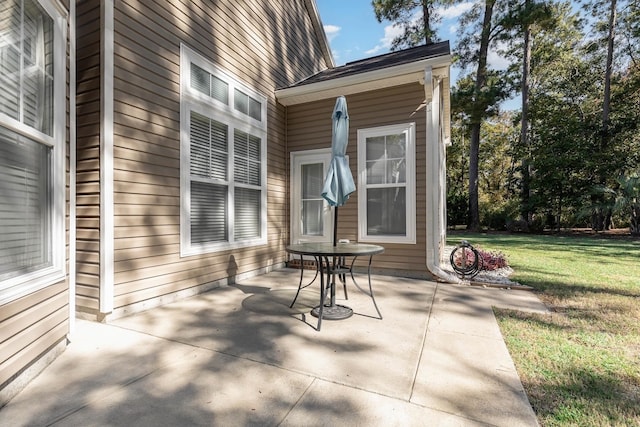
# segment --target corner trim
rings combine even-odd
[[[104,0],[101,4],[101,31],[102,35],[101,58],[101,99],[100,148],[100,271],[99,308],[101,313],[109,313],[113,311],[114,287],[114,191],[113,181],[114,163],[113,157],[114,145],[113,123],[114,117],[114,0]]]
[[[70,119],[69,130],[69,145],[70,149],[69,158],[70,163],[69,180],[69,266],[68,274],[69,294],[69,324],[68,335],[71,336],[75,333],[76,325],[75,320],[76,278],[76,238],[77,234],[76,211],[76,178],[77,168],[76,115],[76,1],[70,2],[69,23],[69,52],[69,97],[70,101],[69,112]]]

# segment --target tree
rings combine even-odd
[[[435,5],[440,2],[437,0],[373,0],[372,3],[376,17],[379,22],[386,20],[393,22],[404,29],[403,33],[395,38],[392,42],[391,50],[396,50],[405,47],[411,47],[423,44],[430,44],[437,40],[436,32],[433,26],[440,20],[435,11]]]
[[[613,202],[609,206],[610,209],[629,215],[630,233],[635,236],[640,236],[640,175],[633,175],[631,176],[625,176],[618,178],[616,188],[601,188],[600,193],[607,194],[614,196]]]
[[[637,43],[634,49],[632,44],[618,44],[616,37],[618,10],[623,10],[623,34],[632,38],[637,34],[637,22],[634,26],[629,19],[628,15],[636,15],[637,9],[636,2],[627,0],[590,0],[585,5],[594,19],[593,27],[595,36],[590,40],[585,50],[590,56],[594,65],[600,69],[602,73],[600,79],[602,85],[598,91],[602,107],[600,125],[593,137],[595,155],[601,160],[594,170],[594,179],[597,184],[604,186],[611,185],[615,176],[617,159],[611,156],[617,149],[616,145],[623,143],[616,128],[612,127],[611,116],[615,107],[612,98],[612,85],[620,77],[620,73],[628,64],[625,53],[633,60],[638,50]],[[595,209],[592,215],[592,228],[597,231],[606,230],[610,227],[611,210]],[[603,205],[601,198],[603,194],[597,193],[592,196],[592,204],[597,207]]]
[[[497,112],[497,104],[506,97],[507,89],[500,73],[488,69],[487,62],[489,47],[501,31],[500,25],[494,22],[494,10],[497,0],[485,0],[483,5],[478,3],[468,12],[464,15],[461,23],[462,33],[457,48],[457,52],[462,66],[475,65],[474,81],[472,90],[467,89],[460,92],[459,101],[464,100],[470,127],[469,174],[469,222],[466,227],[471,230],[477,230],[480,226],[479,195],[478,177],[479,173],[479,153],[482,121]]]
[[[529,223],[532,219],[532,213],[530,209],[530,176],[531,172],[530,157],[530,120],[529,116],[530,102],[532,46],[534,42],[533,35],[533,29],[537,27],[546,28],[552,28],[553,16],[552,9],[547,2],[538,0],[511,0],[508,8],[509,10],[503,19],[503,25],[506,30],[503,34],[502,41],[510,43],[510,51],[504,52],[510,57],[515,58],[515,63],[520,62],[520,82],[519,86],[521,97],[520,133],[519,144],[521,151],[521,186],[520,190],[521,200],[521,219]]]

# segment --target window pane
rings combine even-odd
[[[226,181],[227,177],[228,162],[227,139],[228,129],[226,125],[199,114],[192,111],[191,114],[190,136],[191,140],[191,149],[190,170],[191,174],[196,176]]]
[[[47,135],[53,135],[53,44],[54,38],[53,21],[35,0],[26,0],[22,2],[6,2],[0,12],[0,86],[0,111]]]
[[[234,130],[234,181],[245,184],[260,186],[261,182],[261,142],[260,138],[238,130]]]
[[[323,200],[302,200],[302,235],[323,236],[323,207],[324,205]]]
[[[20,120],[20,54],[18,49],[10,45],[0,46],[0,111],[6,114],[12,118],[18,120]]]
[[[224,81],[215,76],[211,75],[211,97],[227,105],[229,104],[229,85]]]
[[[211,96],[210,79],[210,73],[195,64],[191,63],[191,88],[192,88],[208,96]]]
[[[246,188],[236,187],[234,197],[235,218],[234,227],[234,234],[235,240],[239,240],[253,238],[259,238],[261,235],[260,221],[261,223],[261,191]]]
[[[366,162],[367,184],[397,184],[406,182],[406,138],[404,134],[397,134],[377,137],[367,138],[366,143]]]
[[[51,149],[34,141],[18,135],[0,126],[0,281],[52,265],[50,233],[51,216],[50,199],[50,173]]]
[[[390,184],[401,183],[406,183],[406,163],[404,159],[394,160],[396,159],[386,162],[387,171],[386,183]]]
[[[228,84],[224,81],[193,63],[191,65],[191,87],[196,90],[225,104],[228,105]]]
[[[305,199],[313,198],[320,199],[324,182],[323,169],[323,163],[317,163],[315,164],[306,164],[301,166],[302,182],[302,198]]]
[[[249,97],[249,116],[256,120],[261,121],[261,103],[253,98]]]
[[[367,189],[367,235],[406,236],[406,193],[405,188],[377,188],[377,189]]]
[[[191,204],[190,208],[191,216],[191,243],[204,243],[226,241],[228,240],[227,227],[227,187],[203,182],[191,181]]]
[[[302,225],[302,234],[305,235],[319,236],[323,235],[323,218],[324,200],[321,196],[324,178],[324,168],[322,163],[316,163],[314,164],[305,164],[301,166],[302,192],[301,196],[302,202],[302,213],[301,217]]]
[[[367,161],[372,161],[383,158],[385,154],[385,136],[380,136],[378,137],[370,137],[366,139],[366,157]]]
[[[249,106],[249,99],[248,95],[237,89],[235,89],[234,98],[234,106],[236,110],[244,114],[248,114]]]
[[[388,135],[386,138],[386,149],[388,158],[402,158],[406,157],[406,138],[405,134],[397,134],[395,135]]]

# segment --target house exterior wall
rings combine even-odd
[[[429,219],[426,214],[425,197],[426,115],[424,104],[424,89],[421,84],[415,83],[346,96],[349,116],[349,143],[347,150],[351,170],[358,187],[358,171],[357,134],[358,130],[390,125],[414,122],[416,126],[416,244],[384,243],[385,253],[375,256],[374,270],[388,273],[419,277],[430,277],[425,265],[426,239],[426,223]],[[287,111],[287,136],[289,152],[325,148],[331,146],[331,116],[335,102],[334,98],[290,106]],[[350,196],[347,203],[339,209],[338,238],[350,240],[354,242],[358,240],[358,191]]]
[[[173,0],[164,2],[114,1],[113,140],[113,311],[123,313],[135,306],[146,308],[146,302],[191,289],[280,264],[285,261],[284,247],[288,240],[288,176],[285,131],[285,108],[275,102],[274,91],[326,67],[304,1],[202,2]],[[180,256],[180,49],[182,43],[268,98],[267,164],[268,244],[185,257]],[[99,217],[100,208],[99,155],[100,59],[92,45],[100,46],[100,8],[89,7],[91,2],[81,2],[85,7],[78,6],[79,31],[86,29],[83,51],[79,35],[78,87],[78,136],[80,149],[78,167],[78,311],[101,316],[99,312],[101,261],[99,243],[101,239]]]
[[[100,3],[89,0],[77,1],[76,12],[77,25],[76,30],[77,94],[76,92],[77,144],[76,202],[76,305],[87,311],[97,312],[99,305],[99,286],[100,190],[100,63],[101,42],[100,21]]]
[[[23,388],[25,384],[41,370],[66,347],[66,336],[69,330],[69,283],[68,278],[54,283],[0,306],[0,408]],[[65,184],[65,233],[68,237],[70,227],[69,182],[70,172],[69,154],[70,150],[69,130],[70,122],[69,75],[70,64],[67,55],[66,68],[66,84],[65,88],[67,103],[65,107],[67,122],[65,136]],[[69,25],[72,21],[68,15],[69,6],[67,1],[63,1],[58,3],[64,10],[67,24],[66,47],[68,53],[70,48],[69,37],[70,32]],[[65,238],[66,266],[65,271],[69,272],[69,240]],[[54,245],[61,243],[53,241]]]

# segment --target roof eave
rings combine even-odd
[[[341,95],[347,95],[358,93],[416,82],[421,82],[424,78],[424,68],[430,65],[435,69],[445,67],[447,71],[451,63],[451,55],[447,54],[395,66],[349,75],[315,83],[311,83],[277,90],[275,92],[276,97],[280,103],[286,106],[326,99]]]

